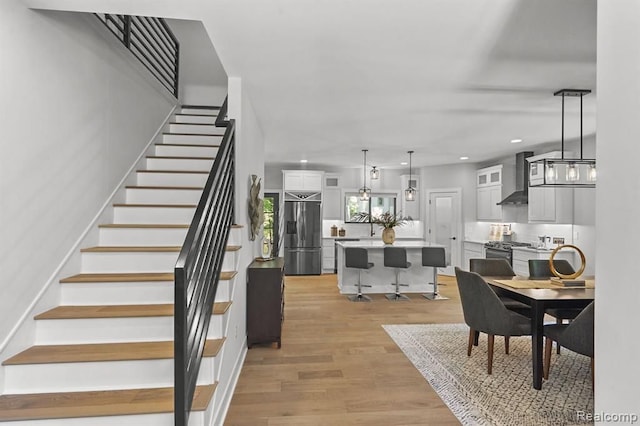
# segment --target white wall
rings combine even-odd
[[[640,146],[635,139],[640,132],[640,22],[640,3],[635,0],[622,0],[614,2],[598,1],[597,65],[598,127],[597,144],[598,178],[596,193],[597,284],[596,289],[595,412],[640,414],[640,365],[637,360],[640,349],[637,327],[637,315],[640,298],[638,247],[640,232],[638,221],[640,214],[640,183],[637,160],[640,156]]]
[[[227,75],[220,61],[209,36],[202,22],[197,21],[174,19],[166,19],[167,23],[174,33],[180,44],[179,91],[180,103],[186,105],[198,105],[221,106],[227,93]]]
[[[472,221],[476,221],[476,190],[475,183],[477,166],[473,164],[457,164],[455,165],[450,165],[431,167],[425,167],[420,170],[421,176],[421,184],[422,192],[429,189],[446,188],[462,188],[462,218],[463,222]],[[426,202],[422,197],[421,202]]]
[[[0,266],[2,273],[0,288],[0,348],[12,329],[109,196],[173,107],[173,101],[150,80],[142,67],[134,63],[109,32],[93,16],[58,12],[41,12],[30,10],[20,0],[6,0],[0,3],[0,50],[2,54],[0,85],[3,101],[0,107],[0,121],[3,133],[0,143]]]

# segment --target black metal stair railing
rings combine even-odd
[[[230,120],[193,219],[175,267],[175,313],[174,326],[175,340],[174,345],[175,367],[175,426],[187,426],[191,410],[198,374],[213,308],[215,297],[231,226],[234,222],[235,161],[234,156],[235,146],[235,120]]]
[[[124,45],[174,97],[178,98],[179,64],[179,43],[164,19],[160,18],[111,14],[95,14],[106,26]]]

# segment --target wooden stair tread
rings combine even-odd
[[[4,395],[0,395],[0,421],[9,421],[89,417],[163,413],[172,413],[174,406],[174,391],[172,387],[159,388],[74,392]],[[194,397],[193,410],[198,411],[206,410],[216,389],[216,384],[197,386]]]
[[[169,173],[180,174],[208,174],[211,172],[207,171],[203,171],[183,170],[137,170],[137,173],[164,173],[171,174]]]
[[[202,109],[215,110],[219,110],[223,107],[219,106],[205,105],[194,105],[184,104],[186,105],[181,105],[180,108],[191,109]],[[178,113],[176,114],[180,114],[182,113]]]
[[[86,274],[77,274],[60,280],[61,283],[75,283],[98,282],[143,282],[174,281],[174,273],[100,273]]]
[[[94,247],[84,248],[80,250],[83,253],[91,252],[96,253],[102,252],[103,253],[131,252],[179,252],[182,247],[180,246],[96,246]]]
[[[215,160],[215,157],[196,157],[176,156],[148,156],[145,158],[152,159],[178,159],[199,160],[205,160],[210,161]]]
[[[215,148],[219,148],[221,144],[180,144],[162,143],[158,143],[154,145],[157,146],[161,146],[182,147],[196,147],[200,148],[204,147]],[[188,124],[186,123],[174,123],[177,124]]]
[[[144,186],[128,185],[130,186],[125,186],[126,189],[138,189],[161,190],[197,190],[201,191],[205,188],[203,187],[194,187],[184,186],[186,187],[178,186]]]
[[[113,205],[116,207],[132,207],[165,208],[196,208],[198,205],[186,204],[124,204],[118,203]]]
[[[215,127],[215,124],[213,123],[189,123],[173,122],[173,121],[168,124],[173,125],[187,125],[192,126],[190,125],[202,126],[206,126]],[[182,114],[181,114],[179,115],[184,115]],[[189,114],[187,115],[192,115],[190,114]]]
[[[154,342],[135,342],[61,345],[39,345],[33,346],[3,362],[2,365],[17,365],[63,363],[89,362],[174,359],[174,341],[156,341]],[[225,339],[208,339],[205,343],[203,356],[212,357],[217,356]]]
[[[231,227],[233,229],[239,229],[244,228],[244,225],[238,224],[232,224]]]
[[[116,282],[154,282],[165,281],[174,282],[174,272],[169,273],[93,273],[77,274],[60,280],[61,283],[93,283]],[[237,271],[222,271],[219,279],[225,281],[233,279],[237,274]]]
[[[191,226],[188,224],[102,224],[98,226],[101,228],[146,228],[185,228],[187,229]]]
[[[237,245],[229,245],[226,247],[226,251],[239,251],[242,247],[243,246]]]
[[[42,313],[35,316],[36,320],[47,319],[86,319],[109,318],[144,317],[167,316],[173,316],[174,312],[174,304],[155,304],[133,305],[62,305]],[[225,314],[232,302],[216,302],[213,307],[213,315]]]

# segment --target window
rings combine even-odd
[[[345,196],[345,222],[356,223],[360,222],[365,223],[370,223],[366,219],[354,217],[360,213],[366,213],[374,217],[380,216],[382,213],[389,212],[394,215],[396,214],[396,194],[372,194],[368,201],[361,201],[358,193],[347,193]]]
[[[279,193],[265,193],[263,201],[264,220],[263,229],[264,238],[269,241],[272,251],[272,256],[277,256],[279,249],[279,228],[278,230],[279,222],[278,214],[279,200]]]

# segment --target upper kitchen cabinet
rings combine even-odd
[[[404,195],[401,198],[401,204],[400,209],[403,216],[408,216],[415,220],[420,220],[420,206],[421,204],[420,197],[419,176],[415,175],[405,175],[400,176],[401,181],[400,183],[401,193],[404,194],[404,190],[410,186],[416,189],[415,201],[406,201]]]
[[[502,202],[502,164],[477,170],[477,178],[476,182],[477,192],[477,220],[503,221],[502,207],[496,203]]]
[[[321,192],[323,185],[323,178],[324,172],[321,171],[283,170],[283,187],[284,191],[300,191]]]
[[[573,223],[573,214],[574,196],[572,188],[529,187],[528,216],[528,221],[532,223],[548,223],[569,224]]]
[[[323,219],[341,220],[342,204],[341,176],[337,174],[327,173],[324,176],[323,199]]]

